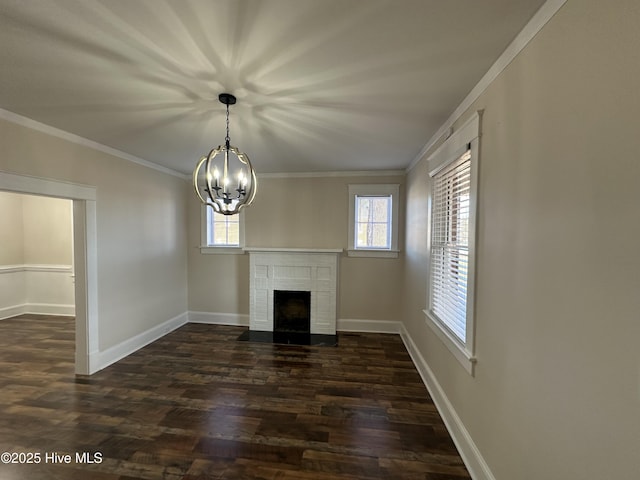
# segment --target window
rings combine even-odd
[[[214,212],[211,208],[207,208],[207,246],[212,246],[239,247],[239,215],[225,215]]]
[[[202,220],[203,222],[201,248],[201,253],[242,253],[241,247],[243,246],[243,212],[235,215],[225,215],[214,212],[212,208],[203,206]]]
[[[356,212],[355,227],[356,231],[355,244],[356,249],[364,248],[375,249],[391,249],[391,216],[392,198],[390,195],[386,196],[362,196],[356,195],[355,199],[356,203],[355,208]]]
[[[466,326],[469,242],[469,212],[470,166],[471,153],[468,151],[451,165],[433,177],[433,197],[431,221],[430,273],[431,293],[431,310],[451,331],[463,344],[466,340]]]
[[[354,184],[349,186],[349,243],[348,256],[366,256],[397,257],[398,251],[397,247],[398,241],[398,222],[399,184],[386,184],[372,185]]]
[[[467,370],[472,374],[476,360],[474,356],[474,327],[473,318],[475,238],[475,207],[478,149],[479,115],[476,115],[449,138],[428,160],[430,181],[430,209],[429,266],[427,310],[428,323]]]

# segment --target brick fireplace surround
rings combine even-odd
[[[309,291],[311,296],[310,334],[336,335],[336,329],[339,255],[343,249],[260,248],[246,248],[250,255],[250,331],[273,332],[274,290]]]

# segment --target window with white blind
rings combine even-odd
[[[468,150],[456,161],[433,177],[432,187],[431,240],[430,259],[431,311],[463,344],[466,340],[467,290],[469,265],[469,205],[471,162],[471,154]]]
[[[472,375],[476,359],[474,353],[474,275],[475,253],[475,215],[480,115],[475,115],[449,138],[428,160],[430,183],[430,215],[428,291],[426,312],[429,325],[466,369]]]

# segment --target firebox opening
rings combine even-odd
[[[310,334],[311,291],[274,290],[274,332],[289,333],[297,333]]]

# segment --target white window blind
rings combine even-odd
[[[469,225],[471,174],[471,155],[468,151],[458,159],[433,176],[432,218],[431,233],[431,259],[430,272],[431,280],[430,311],[464,344],[466,340],[467,294],[469,263]]]

